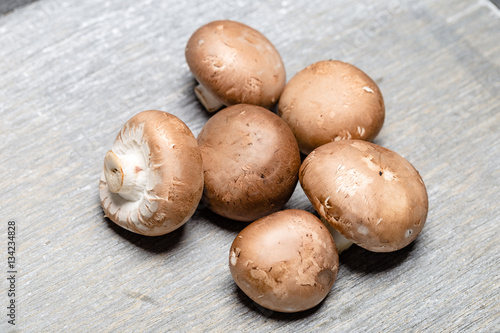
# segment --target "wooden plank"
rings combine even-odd
[[[24,6],[37,0],[5,0],[0,3],[0,15],[3,14],[8,13],[12,11],[17,8]]]
[[[0,322],[0,331],[45,332],[133,331],[269,331],[412,332],[496,331],[500,327],[499,246],[500,158],[500,42],[500,11],[488,1],[444,1],[426,0],[411,4],[403,1],[337,1],[334,6],[326,1],[256,1],[228,6],[218,1],[90,1],[42,0],[0,18],[0,187],[1,249],[7,249],[7,221],[16,221],[16,327],[8,325],[5,314]],[[124,231],[103,217],[97,190],[102,160],[122,124],[135,113],[147,109],[161,109],[181,117],[197,136],[208,117],[191,92],[195,83],[184,60],[184,47],[191,33],[202,24],[221,17],[248,23],[265,34],[281,53],[290,79],[298,70],[318,60],[339,59],[355,64],[377,81],[383,93],[387,110],[386,124],[375,142],[403,154],[421,172],[429,193],[430,211],[426,227],[414,244],[393,254],[375,254],[355,247],[342,254],[339,277],[328,297],[319,307],[299,314],[281,314],[259,307],[238,290],[228,271],[229,245],[244,224],[221,218],[201,206],[184,228],[163,237],[147,238]],[[299,186],[286,207],[314,211]],[[9,301],[6,258],[2,267],[2,308]]]

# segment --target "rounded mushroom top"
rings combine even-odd
[[[288,200],[293,193],[298,181],[298,172],[301,161],[297,143],[290,129],[282,119],[267,109],[254,105],[240,104],[225,108],[209,119],[198,136],[198,141],[202,155],[204,167],[205,187],[202,201],[214,212],[225,217],[241,221],[253,221],[263,216],[279,210]]]
[[[428,210],[428,198],[424,183],[418,172],[408,161],[398,154],[390,150],[369,142],[358,140],[343,140],[324,145],[316,149],[304,160],[299,173],[300,181],[305,193],[319,214],[347,239],[368,250],[378,252],[389,252],[403,248],[414,240],[424,227]]]
[[[339,257],[332,237],[327,229],[317,217],[310,213],[302,210],[292,209],[277,212],[262,218],[252,223],[240,232],[232,243],[229,258],[230,271],[234,280],[244,293],[260,305],[272,310],[283,312],[296,312],[309,309],[320,303],[331,289],[336,279],[339,266]]]
[[[378,134],[382,127],[385,116],[385,108],[382,95],[377,85],[371,78],[358,68],[350,64],[334,60],[328,60],[315,63],[298,72],[285,86],[278,105],[278,114],[288,123],[297,139],[301,152],[306,154],[323,144],[342,139],[358,139],[370,141]]]
[[[209,23],[199,28],[190,38],[186,47],[185,54],[188,65],[198,82],[226,106],[243,103],[258,105],[269,109],[277,102],[285,84],[285,69],[281,58],[275,47],[266,37],[256,30],[242,23],[226,20],[221,20]]]
[[[99,187],[102,206],[106,216],[125,229],[144,235],[161,235],[173,231],[185,223],[193,214],[201,198],[203,187],[203,170],[201,154],[195,138],[187,126],[176,116],[163,111],[149,110],[137,114],[125,123],[117,137],[110,151],[106,154]]]

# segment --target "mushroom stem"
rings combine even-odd
[[[216,111],[220,109],[224,106],[224,104],[201,84],[198,84],[194,89],[195,94],[207,111],[211,113]]]
[[[321,220],[326,226],[330,232],[334,240],[339,255],[344,251],[348,249],[348,248],[354,243],[345,237],[343,235],[330,225],[330,223],[322,217],[321,216]]]
[[[110,191],[118,194],[125,199],[131,201],[136,201],[142,197],[146,184],[146,167],[144,159],[140,154],[129,154],[120,156],[112,151],[108,151],[104,159],[104,175]]]
[[[338,253],[340,254],[344,251],[348,249],[353,243],[353,242],[346,238],[340,233],[335,229],[332,227],[330,231],[334,239],[335,245],[336,243]]]
[[[122,188],[124,175],[122,166],[120,161],[114,152],[108,151],[105,156],[104,161],[104,174],[109,187],[110,191],[114,193],[118,193],[121,188]]]

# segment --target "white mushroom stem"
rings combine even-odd
[[[348,248],[354,243],[345,237],[339,232],[334,228],[332,227],[328,221],[323,218],[321,218],[321,220],[326,226],[332,235],[333,238],[336,245],[337,249],[339,255],[344,251],[348,249]]]
[[[198,84],[194,89],[195,94],[207,111],[211,113],[216,111],[220,109],[224,106],[224,104],[202,85]]]
[[[112,151],[108,151],[104,159],[104,174],[108,187],[111,192],[116,193],[125,199],[131,201],[138,201],[144,194],[144,190],[146,186],[147,177],[146,176],[146,170],[147,166],[143,156],[140,152],[129,152],[126,154],[117,154]]]
[[[334,239],[335,245],[336,243],[337,249],[339,254],[348,249],[353,243],[353,242],[346,238],[336,230],[332,227],[330,231]]]

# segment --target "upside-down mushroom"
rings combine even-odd
[[[149,110],[137,114],[125,123],[117,137],[110,151],[105,155],[104,164],[99,186],[101,203],[106,216],[121,227],[136,233],[150,236],[163,235],[180,227],[193,215],[201,198],[203,187],[203,171],[201,155],[197,142],[189,128],[176,116],[163,111]]]

